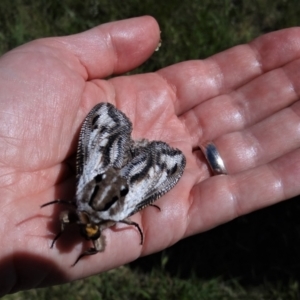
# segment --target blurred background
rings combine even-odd
[[[242,217],[212,230],[183,240],[165,251],[143,258],[123,267],[83,280],[60,286],[23,292],[1,298],[6,300],[19,299],[203,299],[300,299],[299,285],[300,275],[300,210],[299,197]],[[153,15],[158,21],[162,31],[162,47],[145,63],[131,73],[151,72],[177,62],[193,59],[202,59],[233,46],[247,42],[265,33],[289,27],[300,25],[300,0],[185,0],[145,1],[131,0],[124,1],[110,0],[65,0],[0,0],[0,55],[17,46],[40,37],[68,35],[86,30],[102,23],[144,15]]]

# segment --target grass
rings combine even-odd
[[[286,285],[277,286],[276,291],[272,285],[265,285],[260,287],[256,287],[246,290],[236,281],[232,280],[227,282],[219,279],[202,280],[193,275],[187,280],[172,276],[162,270],[153,270],[148,274],[136,271],[134,273],[129,267],[121,267],[103,274],[60,286],[56,286],[48,288],[32,290],[18,293],[4,297],[3,300],[19,300],[23,299],[40,300],[54,300],[58,299],[79,300],[97,300],[107,299],[114,300],[127,300],[131,299],[148,300],[157,299],[164,300],[173,299],[187,300],[191,299],[196,300],[216,300],[220,299],[224,300],[235,299],[257,300],[270,299],[274,300],[299,299],[298,282],[291,282]]]
[[[162,50],[141,69],[147,71],[159,68],[182,60],[203,58],[237,44],[246,42],[263,33],[299,24],[298,18],[300,11],[300,3],[296,0],[255,0],[251,1],[217,0],[188,1],[174,0],[169,0],[158,3],[148,0],[142,2],[138,0],[130,0],[125,3],[117,0],[89,0],[85,1],[73,0],[60,1],[56,0],[49,1],[43,0],[17,0],[13,2],[9,0],[1,0],[0,5],[0,53],[4,53],[10,49],[33,39],[48,36],[66,35],[79,32],[105,22],[148,14],[154,16],[159,22],[162,30],[163,46]]]
[[[3,297],[4,300],[29,299],[195,299],[299,299],[300,261],[300,207],[298,198],[243,217],[205,233],[185,240],[165,251],[139,260],[129,265],[91,278],[60,286],[22,292]],[[147,0],[142,1],[136,0],[121,1],[117,0],[47,0],[0,0],[0,50],[1,54],[21,44],[40,37],[67,35],[85,30],[102,23],[146,14],[154,16],[159,22],[162,32],[163,45],[159,52],[155,53],[149,60],[134,72],[150,72],[183,60],[204,58],[235,45],[246,42],[262,34],[283,28],[300,25],[300,0],[211,0],[191,1],[167,0],[158,2]]]

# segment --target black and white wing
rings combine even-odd
[[[161,141],[153,141],[147,143],[143,142],[143,145],[133,151],[134,155],[127,165],[122,168],[120,174],[127,179],[129,190],[125,198],[123,211],[128,213],[120,216],[120,219],[128,217],[149,205],[173,188],[183,174],[186,162],[185,157],[181,151],[173,148]]]
[[[78,154],[78,179],[76,195],[77,210],[87,212],[91,221],[96,224],[100,223],[106,220],[117,222],[125,219],[152,203],[173,188],[181,177],[185,167],[185,158],[182,152],[161,141],[151,141],[143,140],[134,142],[131,138],[132,124],[125,114],[118,110],[112,105],[107,103],[103,103],[95,106],[88,115],[83,124],[79,139]]]
[[[126,154],[129,148],[131,141],[132,124],[125,114],[118,110],[111,103],[99,103],[88,114],[82,126],[79,138],[77,157],[77,179],[83,178],[83,182],[87,183],[93,179],[97,175],[102,174],[110,167],[121,168],[126,160],[127,156]]]

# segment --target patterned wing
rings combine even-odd
[[[124,211],[131,212],[126,217],[130,216],[149,205],[173,188],[183,174],[186,162],[184,155],[180,150],[172,148],[166,143],[158,141],[152,141],[147,144],[143,143],[142,147],[137,147],[133,152],[133,158],[121,171],[121,175],[127,179],[129,191],[125,198],[124,207]]]
[[[89,113],[83,123],[80,134],[79,139],[77,155],[77,178],[84,177],[83,180],[86,183],[93,179],[97,175],[102,174],[110,167],[121,168],[126,160],[128,151],[131,141],[132,124],[125,114],[118,110],[111,103],[99,103]]]

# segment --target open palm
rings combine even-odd
[[[0,205],[1,225],[0,290],[3,294],[16,290],[68,281],[94,274],[123,264],[144,255],[166,248],[184,237],[209,229],[243,214],[294,196],[300,192],[300,150],[300,131],[298,94],[300,86],[298,77],[300,50],[300,29],[291,29],[266,35],[249,44],[233,48],[203,61],[188,61],[165,68],[155,73],[120,77],[104,80],[108,76],[129,71],[147,59],[159,43],[159,29],[152,17],[142,17],[103,25],[81,34],[65,37],[38,40],[17,48],[3,56],[0,61],[0,176],[1,200]],[[83,120],[92,107],[99,102],[111,102],[133,121],[133,139],[161,140],[184,151],[187,161],[184,175],[175,188],[156,202],[162,211],[149,207],[131,218],[139,223],[144,233],[144,244],[139,246],[140,236],[134,226],[118,225],[105,231],[107,246],[105,252],[81,260],[75,267],[71,267],[78,255],[91,246],[83,240],[74,227],[67,229],[52,249],[48,248],[59,229],[59,216],[62,206],[50,206],[40,209],[41,205],[54,199],[72,200],[75,190],[75,172],[74,164],[79,131]],[[214,139],[230,175],[212,177],[198,145]]]

